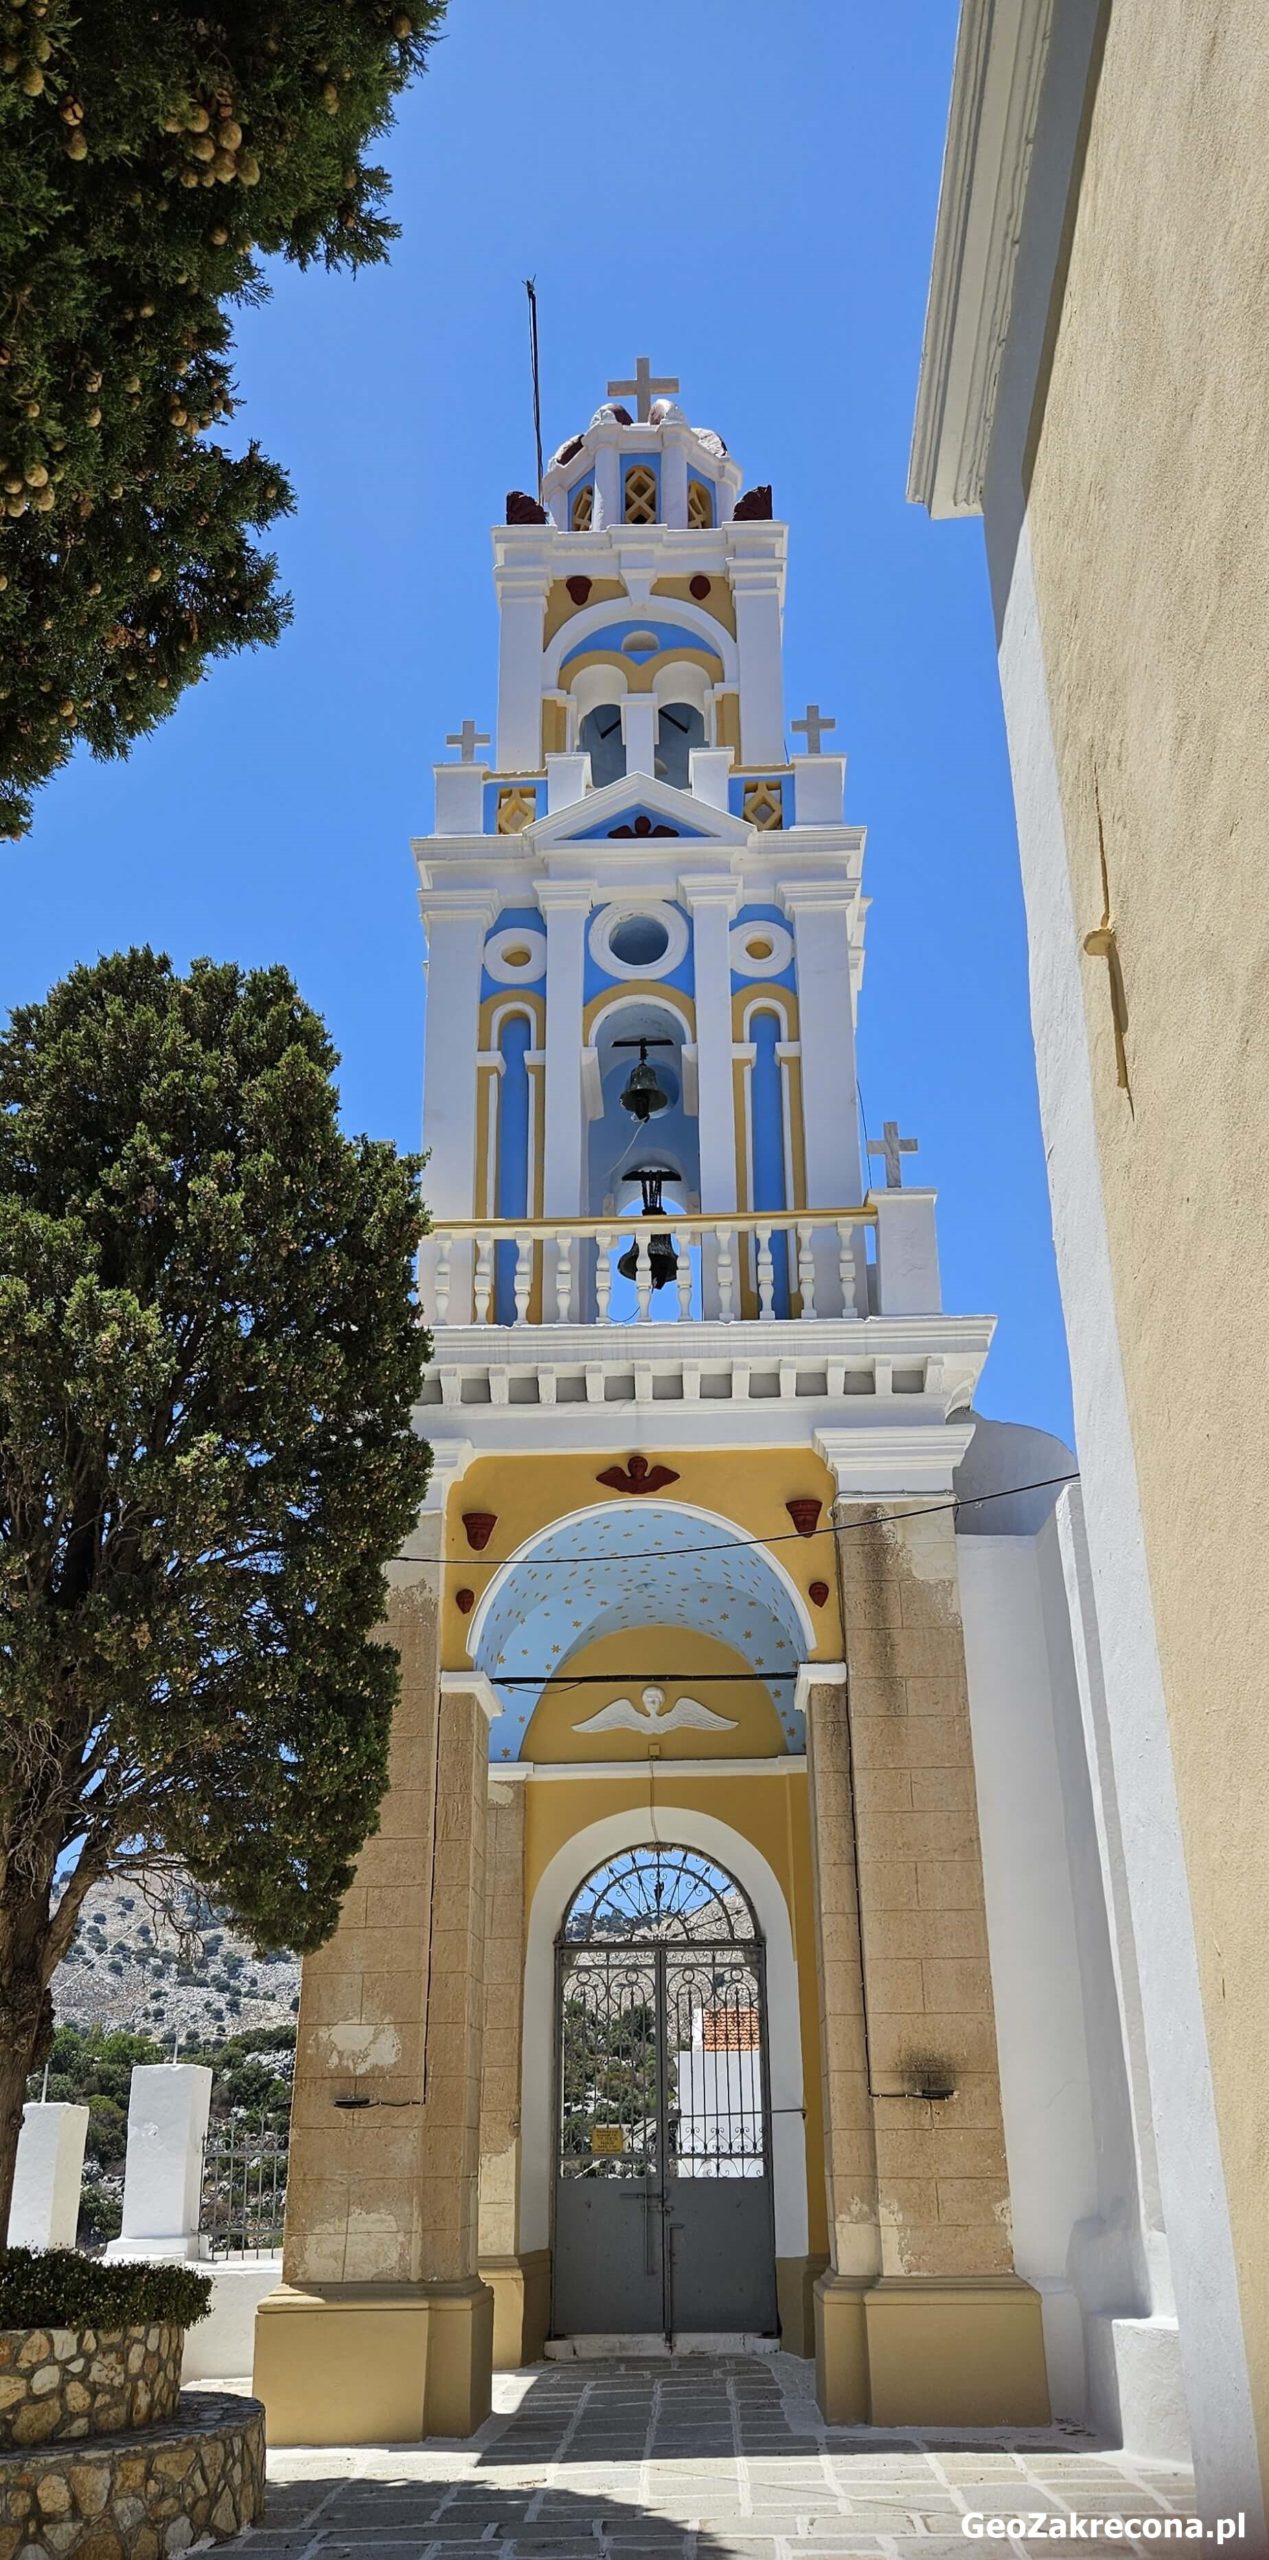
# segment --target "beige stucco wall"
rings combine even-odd
[[[1257,0],[1117,0],[1109,13],[1043,407],[1032,436],[1029,527],[1079,936],[1102,916],[1095,772],[1126,1003],[1131,1100],[1118,1088],[1107,963],[1081,959],[1098,1139],[1118,1320],[1255,2405],[1269,2462],[1269,2260],[1263,2230],[1269,2091],[1269,1945],[1263,1894],[1269,1778],[1269,1614],[1265,1607],[1269,1453],[1258,1376],[1269,1329],[1269,880],[1265,836],[1269,797],[1269,561],[1266,418],[1269,414],[1269,18]]]

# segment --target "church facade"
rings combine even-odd
[[[822,2410],[840,2424],[1028,2424],[1091,2414],[1152,2450],[1175,2451],[1174,2352],[1112,1798],[1100,1742],[1100,1678],[1072,1461],[1042,1433],[980,1421],[972,1407],[992,1320],[941,1306],[934,1193],[904,1179],[910,1143],[889,1123],[874,1166],[860,1139],[854,1038],[864,961],[863,831],[844,817],[845,762],[815,704],[786,732],[781,653],[786,530],[714,432],[694,426],[642,360],[493,536],[501,645],[496,739],[465,722],[437,776],[434,832],[415,846],[427,947],[425,1313],[435,1340],[417,1423],[435,1452],[429,1499],[392,1581],[388,1629],[403,1665],[388,1792],[333,1941],[304,1965],[283,2282],[259,2312],[256,2375],[275,2441],[344,2442],[470,2432],[488,2410],[491,2368],[633,2344],[656,2353],[710,2340],[814,2356]]]

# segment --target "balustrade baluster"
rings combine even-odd
[[[693,1274],[691,1257],[693,1238],[690,1230],[676,1231],[673,1239],[678,1257],[676,1281],[678,1320],[685,1322],[690,1321],[693,1280]]]
[[[556,1237],[555,1299],[556,1303],[556,1321],[562,1324],[569,1320],[571,1301],[572,1279],[572,1236],[566,1231],[561,1231]]]
[[[437,1256],[434,1273],[434,1322],[442,1326],[447,1322],[450,1292],[451,1265],[450,1261],[451,1239],[448,1231],[439,1231],[437,1237]]]
[[[760,1320],[771,1320],[774,1312],[774,1261],[773,1244],[774,1230],[758,1229],[757,1240],[757,1278]]]
[[[809,1224],[799,1223],[797,1228],[798,1244],[798,1275],[802,1302],[801,1313],[803,1319],[813,1319],[816,1313],[813,1229]]]
[[[516,1324],[522,1324],[527,1321],[532,1279],[533,1240],[522,1236],[516,1239],[516,1258],[513,1290]]]
[[[612,1242],[612,1230],[601,1229],[597,1236],[596,1303],[598,1321],[608,1323],[612,1283],[612,1271],[610,1257]]]
[[[637,1236],[633,1239],[637,1258],[634,1279],[637,1303],[637,1322],[644,1323],[650,1321],[652,1286],[651,1266],[646,1245]]]
[[[482,1327],[488,1323],[492,1284],[493,1262],[493,1239],[486,1229],[480,1233],[477,1244],[473,1294],[474,1322]]]
[[[839,1273],[843,1316],[849,1316],[857,1313],[857,1253],[856,1234],[852,1221],[838,1221]]]
[[[733,1319],[734,1269],[733,1253],[734,1231],[729,1227],[720,1225],[713,1229],[717,1245],[716,1270],[719,1320],[727,1322]]]

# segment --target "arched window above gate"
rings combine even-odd
[[[753,1910],[743,1890],[730,1875],[696,1850],[650,1843],[622,1853],[594,1871],[579,1888],[565,1916],[560,1937],[566,1945],[616,1946],[634,1943],[683,1942],[707,1945],[756,1943],[759,1933]]]

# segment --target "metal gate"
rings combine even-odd
[[[681,1848],[651,1846],[624,1853],[591,1876],[573,1901],[557,1944],[557,2153],[553,2245],[554,2334],[664,2335],[730,2332],[775,2334],[776,2312],[763,1946],[749,1902],[734,1880],[700,1854]]]

